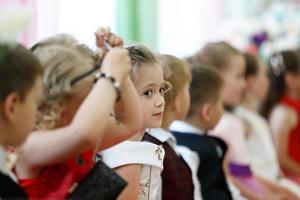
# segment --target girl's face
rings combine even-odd
[[[257,76],[250,77],[248,78],[252,78],[250,87],[248,85],[249,91],[260,101],[258,102],[263,102],[266,98],[268,93],[269,87],[269,81],[267,73],[267,69],[266,66],[261,63],[260,64],[257,74],[255,75]]]
[[[225,104],[229,106],[234,106],[238,104],[241,100],[242,93],[245,87],[245,80],[244,76],[245,70],[245,62],[243,56],[239,55],[233,55],[231,58],[230,65],[228,69],[221,73],[224,79],[224,87],[222,95]]]
[[[160,66],[156,65],[157,66],[144,66],[138,69],[136,73],[136,78],[134,82],[138,95],[140,99],[143,113],[144,123],[144,128],[154,128],[161,127],[165,103],[163,95],[163,86],[164,82],[163,75],[163,71]]]

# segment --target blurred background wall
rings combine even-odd
[[[257,51],[263,56],[267,56],[274,51],[289,48],[297,48],[300,43],[300,0],[182,0],[0,0],[0,36],[9,30],[11,26],[22,26],[26,27],[18,37],[19,41],[28,46],[43,38],[59,33],[72,33],[76,38],[94,48],[94,40],[93,33],[99,25],[110,26],[112,30],[125,38],[126,44],[134,42],[140,42],[158,51],[183,57],[189,55],[197,50],[208,41],[225,40],[243,50]],[[11,19],[7,19],[10,12],[14,14]],[[27,19],[22,21],[22,17]]]

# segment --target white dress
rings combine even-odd
[[[147,142],[125,141],[106,150],[101,152],[103,160],[109,167],[114,168],[122,166],[129,164],[139,164],[143,165],[140,178],[140,185],[139,200],[161,200],[162,192],[162,184],[161,173],[163,169],[163,161],[165,153],[163,148],[161,146]]]
[[[266,121],[258,114],[254,112],[247,110],[242,107],[238,107],[235,109],[235,113],[244,120],[249,126],[249,133],[246,140],[247,148],[249,152],[250,161],[251,169],[258,175],[272,181],[276,181],[279,177],[280,171],[275,149],[273,143],[268,125]]]
[[[300,197],[300,189],[299,185],[288,179],[280,176],[280,168],[278,159],[276,153],[271,134],[267,121],[256,112],[251,111],[246,109],[242,107],[237,107],[234,112],[245,121],[249,125],[250,131],[246,141],[247,141],[247,149],[249,152],[250,162],[251,168],[256,174],[280,185],[290,190]]]

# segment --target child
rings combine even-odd
[[[9,176],[9,171],[6,167],[6,161],[4,149],[7,145],[13,146],[15,147],[21,145],[32,130],[35,122],[37,108],[42,96],[42,79],[43,71],[38,61],[29,50],[18,44],[0,44],[0,133],[0,144],[4,146],[1,147],[0,168],[0,199],[13,198],[26,198],[26,194]]]
[[[192,71],[192,81],[190,86],[191,106],[187,118],[183,121],[178,121],[173,123],[170,128],[177,140],[179,145],[183,145],[198,153],[200,163],[197,174],[201,185],[201,192],[204,200],[211,199],[232,199],[231,193],[229,190],[224,173],[222,169],[224,156],[227,148],[225,143],[220,139],[207,135],[207,131],[213,128],[217,124],[223,113],[223,107],[221,94],[223,86],[223,81],[218,72],[210,68],[201,66],[193,66]]]
[[[128,48],[132,63],[132,69],[131,76],[140,100],[142,106],[143,118],[143,131],[135,135],[131,140],[136,140],[134,141],[127,141],[113,147],[103,152],[102,151],[103,160],[118,173],[129,183],[118,199],[122,199],[126,200],[133,199],[161,199],[161,177],[160,175],[163,167],[164,151],[162,146],[147,142],[139,142],[142,140],[146,128],[154,128],[161,127],[165,103],[163,94],[170,89],[170,84],[167,84],[164,80],[164,71],[156,55],[147,48],[140,45],[136,45],[128,47]]]
[[[28,139],[19,151],[19,157],[16,167],[16,172],[20,180],[20,183],[31,199],[65,199],[70,191],[87,176],[90,170],[94,166],[93,155],[95,150],[101,150],[131,136],[140,129],[141,123],[140,108],[136,93],[129,78],[130,60],[126,49],[115,47],[122,45],[122,40],[106,30],[100,39],[107,38],[113,48],[109,51],[103,60],[100,72],[97,72],[98,54],[94,53],[86,47],[80,44],[69,35],[58,35],[36,44],[33,48],[33,52],[40,60],[45,71],[44,81],[45,89],[43,101],[40,107],[40,115],[38,119],[38,128]],[[121,89],[121,101],[126,117],[121,119],[118,123],[110,116]],[[119,89],[118,81],[122,85]]]
[[[245,125],[241,119],[231,112],[241,100],[242,95],[245,85],[244,73],[245,69],[245,61],[243,55],[235,48],[224,42],[208,43],[196,56],[197,60],[214,68],[218,69],[221,74],[224,81],[224,88],[222,96],[225,107],[227,110],[211,134],[224,140],[227,144],[229,148],[226,157],[225,164],[225,169],[230,178],[246,198],[254,199],[283,198],[287,196],[291,197],[293,200],[293,194],[291,194],[283,188],[270,183],[264,179],[253,174],[250,167],[250,161],[248,152],[246,148],[246,130]]]
[[[172,90],[165,95],[165,100],[166,104],[163,119],[162,128],[150,129],[144,136],[143,140],[151,142],[160,145],[162,145],[165,151],[165,156],[163,164],[162,179],[162,199],[201,199],[201,194],[199,184],[197,177],[197,170],[199,163],[198,157],[192,152],[189,149],[177,146],[175,138],[168,130],[171,123],[175,120],[181,120],[185,118],[190,105],[189,86],[191,79],[191,73],[188,64],[182,60],[173,56],[167,55],[161,55],[160,58],[162,61],[164,66],[170,70],[171,76],[165,80],[169,81],[172,85]]]
[[[260,62],[259,58],[251,54],[247,53],[244,54],[246,62],[246,71],[245,75],[246,81],[246,86],[240,106],[235,109],[235,113],[244,120],[248,129],[248,134],[246,139],[249,155],[251,168],[254,173],[272,182],[283,186],[298,194],[300,193],[300,188],[296,184],[285,178],[281,175],[280,168],[275,149],[273,143],[271,133],[267,122],[258,112],[262,103],[266,99],[269,86],[269,80],[267,74],[267,67]]]
[[[270,123],[271,131],[274,137],[280,165],[287,176],[300,183],[300,154],[299,145],[300,133],[299,135],[300,127],[300,92],[299,88],[300,78],[300,59],[299,52],[288,50],[290,51],[284,51],[274,54],[270,59],[270,66],[271,88],[263,109],[263,114],[270,119]]]

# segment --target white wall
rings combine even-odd
[[[37,9],[38,11],[37,16],[38,20],[37,25],[37,41],[55,34],[62,33],[69,33],[75,36],[79,40],[84,43],[94,48],[94,38],[93,31],[94,33],[99,25],[110,26],[114,31],[116,26],[115,23],[115,0],[49,0],[37,0]]]

